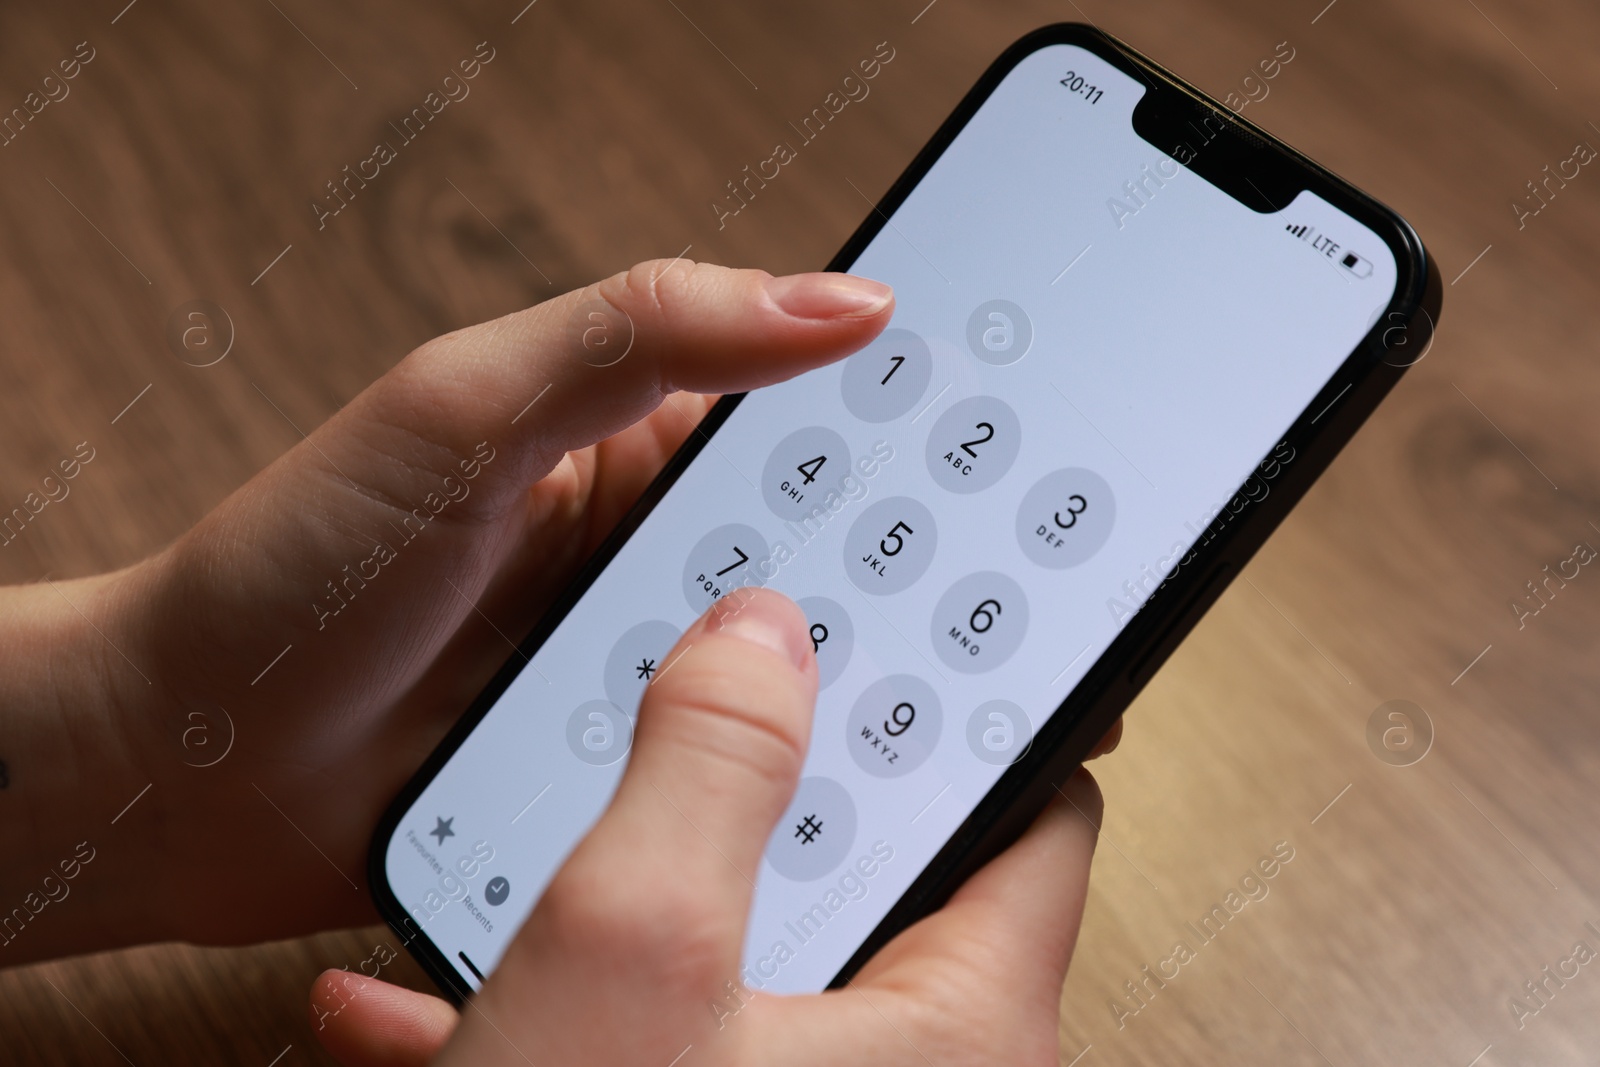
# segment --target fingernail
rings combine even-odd
[[[792,603],[780,595],[749,589],[742,589],[734,592],[713,605],[708,618],[708,627],[720,633],[730,635],[775,652],[789,660],[798,669],[803,670],[813,654],[813,647],[801,613]]]
[[[891,287],[875,280],[842,273],[822,273],[818,272],[771,278],[766,282],[768,293],[779,308],[795,318],[824,319],[846,317],[866,317],[882,311],[894,299]]]

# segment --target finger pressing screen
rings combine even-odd
[[[644,695],[629,763],[611,805],[552,881],[482,992],[447,1053],[466,1062],[509,1041],[534,1062],[668,1062],[688,1044],[705,1041],[717,1025],[706,1005],[739,975],[742,943],[759,865],[776,821],[793,795],[806,752],[817,685],[816,663],[804,615],[793,602],[772,590],[746,589],[719,602],[683,635]],[[597,1031],[569,1024],[573,1018],[627,1019],[627,1025]]]

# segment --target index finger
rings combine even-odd
[[[349,408],[349,417],[385,427],[400,427],[446,455],[467,456],[480,441],[503,442],[510,461],[495,464],[497,477],[523,487],[548,472],[566,451],[598,441],[637,421],[672,391],[737,392],[770,384],[832,361],[866,344],[888,323],[894,300],[887,285],[849,275],[824,273],[774,277],[761,270],[738,270],[684,260],[647,262],[595,284],[491,322],[449,334],[419,348]],[[395,477],[397,472],[376,470],[350,477],[361,483]]]

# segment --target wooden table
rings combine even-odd
[[[782,271],[822,265],[995,53],[1028,28],[1060,18],[1093,19],[1219,96],[1287,40],[1296,56],[1246,113],[1406,213],[1442,260],[1449,288],[1439,341],[1130,711],[1128,741],[1097,769],[1109,803],[1082,942],[1063,997],[1062,1063],[1548,1064],[1593,1062],[1600,1035],[1600,979],[1584,968],[1520,1029],[1507,1004],[1600,921],[1597,679],[1600,578],[1584,572],[1522,627],[1510,604],[1579,540],[1600,546],[1595,292],[1600,291],[1600,176],[1583,171],[1536,214],[1520,218],[1511,205],[1580,141],[1600,146],[1600,10],[1574,0],[1520,7],[1501,0],[1334,0],[976,5],[959,1],[754,7],[720,0],[421,4],[95,0],[91,12],[34,7],[5,16],[0,104],[9,110],[82,40],[94,51],[64,99],[50,104],[0,154],[0,225],[3,229],[0,495],[14,503],[77,441],[92,440],[99,456],[67,500],[0,555],[0,579],[22,583],[118,567],[162,546],[425,338],[526,305],[646,257],[679,254]],[[374,928],[237,951],[161,946],[0,973],[0,1061],[44,1064],[260,1063],[322,1063],[305,1018],[306,985],[321,967],[356,964],[386,935]],[[871,93],[720,231],[709,202],[881,40],[897,50]],[[471,89],[323,229],[309,204],[482,40],[497,53]],[[229,358],[202,369],[176,359],[165,337],[173,309],[201,297],[225,307],[238,336]],[[1420,763],[1391,767],[1368,748],[1368,718],[1392,698],[1424,707],[1436,736]],[[1212,943],[1187,931],[1280,841],[1295,857]],[[1183,939],[1195,954],[1135,1015],[1124,988]],[[404,962],[390,975],[427,987]]]

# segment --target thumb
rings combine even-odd
[[[721,601],[685,633],[646,692],[640,709],[633,751],[611,806],[553,880],[476,1002],[481,1011],[467,1014],[451,1051],[473,1055],[503,1049],[507,1038],[532,1062],[670,1062],[688,1043],[704,1041],[715,1020],[705,1007],[737,975],[753,889],[768,837],[794,791],[807,748],[817,683],[816,663],[804,615],[792,601],[773,591],[745,588]],[[595,1030],[571,1024],[574,1019],[627,1019],[628,1026]]]
[[[596,850],[621,856],[643,871],[669,871],[688,882],[716,917],[728,948],[737,950],[762,854],[777,819],[790,800],[807,750],[817,685],[815,657],[804,614],[789,598],[769,590],[743,587],[721,600],[683,637],[641,703],[635,751],[606,820],[591,840]]]

